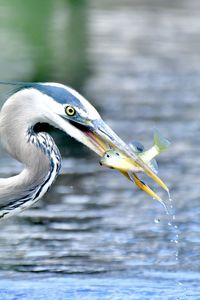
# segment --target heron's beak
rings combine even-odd
[[[108,125],[104,123],[102,119],[98,120],[95,120],[89,130],[84,132],[88,139],[90,143],[90,148],[102,157],[106,151],[113,148],[117,150],[122,151],[126,156],[128,161],[132,164],[134,168],[145,173],[161,186],[164,190],[169,191],[168,188],[162,180],[150,169],[148,165],[144,162],[130,149],[128,145],[123,142],[112,130]],[[123,174],[123,164],[120,168],[120,170]],[[144,190],[142,184],[140,188]]]
[[[161,201],[161,198],[146,184],[141,180],[139,178],[136,174],[133,173],[133,178],[129,178],[132,179],[133,179],[136,185],[142,190],[155,199],[159,201]]]

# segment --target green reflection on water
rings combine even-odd
[[[75,88],[80,91],[89,73],[86,52],[88,39],[87,30],[87,0],[59,0],[55,1],[45,0],[40,1],[38,0],[16,0],[14,1],[0,0],[0,9],[4,15],[0,20],[0,27],[6,37],[6,48],[12,50],[6,53],[6,57],[0,53],[0,64],[6,72],[6,79],[22,81],[47,81],[62,82]],[[42,125],[40,130],[45,130],[51,133],[54,137],[63,155],[82,156],[88,153],[85,147],[63,134],[58,132],[51,128]],[[22,78],[20,73],[17,69],[27,70],[21,74],[28,74]],[[8,95],[6,86],[5,97],[0,97],[4,102]],[[4,94],[4,87],[1,87],[1,94]],[[3,72],[0,79],[5,80]],[[23,59],[23,53],[27,57]],[[8,37],[13,37],[13,41]],[[12,67],[17,64],[18,67]]]
[[[7,69],[8,77],[13,80],[36,81],[54,81],[63,82],[76,88],[81,88],[84,80],[88,74],[88,67],[86,55],[87,39],[87,0],[61,0],[55,1],[45,0],[41,1],[37,0],[32,1],[22,0],[9,1],[1,0],[0,7],[3,11],[4,17],[0,19],[0,24],[4,35],[13,36],[16,41],[14,52],[15,54],[13,58],[13,51],[9,52],[12,56],[11,58],[8,53],[6,57],[8,61],[13,61],[13,64],[17,62],[21,53],[25,52],[27,54],[29,63],[27,67],[27,58],[25,63],[20,59],[20,69],[28,69],[24,73],[29,75],[25,78],[19,78],[19,72]],[[3,65],[6,67],[5,57],[0,55],[0,64],[4,57]],[[8,49],[13,46],[12,42],[8,40]]]

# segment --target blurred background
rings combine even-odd
[[[175,219],[172,227],[167,224],[172,221],[162,206],[116,172],[100,167],[98,163],[99,158],[72,139],[46,125],[43,128],[52,134],[62,154],[63,159],[61,173],[53,187],[35,206],[16,217],[1,223],[0,244],[0,299],[6,299],[126,299],[200,299],[200,207],[199,203],[200,171],[200,30],[200,2],[196,0],[123,0],[86,0],[28,1],[18,0],[12,1],[0,0],[0,80],[35,81],[47,81],[60,82],[73,87],[85,96],[99,111],[106,122],[126,141],[139,140],[148,148],[152,143],[153,128],[158,128],[172,143],[170,150],[158,158],[160,175],[170,188],[175,211]],[[0,176],[4,177],[17,174],[22,167],[0,148]],[[8,92],[8,87],[2,86],[0,100],[2,106]],[[157,191],[168,204],[168,197],[158,189]]]

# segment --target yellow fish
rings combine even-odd
[[[138,177],[135,173],[143,171],[141,167],[136,164],[134,164],[132,160],[128,158],[126,154],[121,151],[113,149],[110,149],[104,153],[104,155],[100,161],[100,164],[108,167],[113,168],[118,170],[130,180],[135,182],[136,185],[141,189],[157,200],[161,201],[161,199],[151,188],[138,178]],[[158,167],[155,159],[154,158],[161,153],[167,150],[170,144],[169,140],[164,139],[156,129],[154,132],[154,142],[153,146],[149,149],[145,151],[143,145],[138,142],[135,142],[130,145],[131,150],[146,164],[150,167],[157,179],[156,181],[168,192],[168,188],[160,178],[155,175],[158,171]]]

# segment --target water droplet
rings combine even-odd
[[[160,202],[163,206],[167,215],[169,215],[169,211],[166,205],[163,201],[164,200],[160,200]]]
[[[179,238],[179,230],[177,225],[174,225],[176,218],[175,211],[173,203],[173,199],[171,198],[170,193],[168,193],[170,213],[169,212],[170,220],[169,218],[168,226],[171,226],[170,231],[171,233],[171,230],[173,235],[172,237],[170,241],[170,242],[174,244],[173,249],[174,247],[175,252],[174,255],[174,259],[178,265],[179,261],[179,252],[178,248]]]
[[[159,218],[155,218],[154,221],[156,223],[160,223],[160,219]]]
[[[172,201],[171,196],[169,191],[166,193],[168,193],[168,197],[170,202]]]

